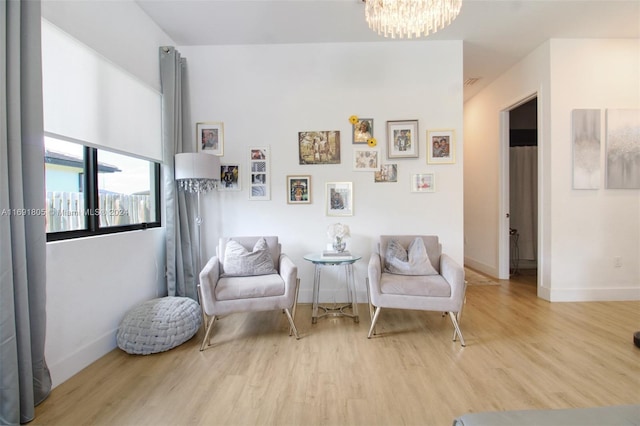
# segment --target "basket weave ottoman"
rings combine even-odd
[[[173,297],[169,296],[150,300],[138,305],[129,311],[120,323],[117,334],[117,346],[127,353],[144,355],[166,351],[175,347],[185,342],[195,335],[202,323],[201,308],[195,300],[185,297]]]

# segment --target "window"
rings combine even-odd
[[[45,137],[46,222],[47,240],[49,241],[147,228],[160,226],[159,201],[159,164],[154,162],[61,140],[51,137]]]

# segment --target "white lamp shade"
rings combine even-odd
[[[206,179],[219,180],[220,176],[220,164],[219,157],[214,155],[203,153],[180,153],[175,155],[175,180],[190,179]]]

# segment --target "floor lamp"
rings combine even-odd
[[[197,267],[196,280],[201,268],[201,254],[202,250],[201,237],[201,227],[202,223],[201,208],[201,194],[215,189],[220,176],[220,166],[219,157],[215,155],[203,153],[180,153],[175,155],[175,177],[179,189],[189,193],[197,193],[197,211],[195,219],[197,230],[198,247],[196,269]]]

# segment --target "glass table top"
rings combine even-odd
[[[323,253],[312,253],[304,255],[304,259],[313,263],[324,264],[343,264],[354,263],[362,258],[361,256],[351,254],[347,255],[323,255]]]

